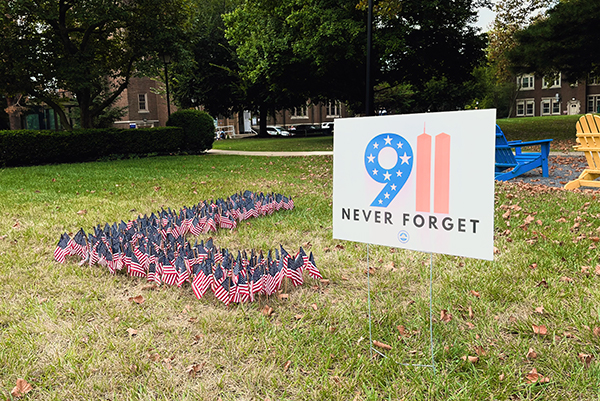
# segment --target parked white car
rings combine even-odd
[[[270,135],[291,136],[290,132],[279,126],[267,126],[267,133]]]

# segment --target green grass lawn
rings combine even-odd
[[[214,149],[245,151],[333,151],[333,136],[321,136],[303,137],[299,136],[297,137],[278,137],[264,138],[250,137],[239,139],[231,139],[216,141],[212,144]]]
[[[34,389],[22,399],[49,400],[401,400],[590,400],[599,398],[600,378],[600,263],[598,258],[600,206],[595,193],[555,191],[508,183],[497,183],[495,244],[497,252],[492,262],[434,254],[433,300],[436,376],[431,369],[400,366],[395,363],[429,363],[429,254],[371,245],[373,338],[392,346],[387,359],[370,357],[367,306],[366,245],[332,240],[332,157],[276,158],[206,155],[149,158],[103,162],[0,169],[0,399],[7,399],[18,378],[24,378]],[[197,301],[190,287],[145,289],[146,282],[119,274],[111,276],[105,268],[53,262],[53,251],[61,233],[129,219],[167,207],[176,208],[246,190],[284,193],[294,197],[296,209],[245,222],[233,231],[220,231],[213,236],[217,246],[237,250],[285,248],[294,252],[301,246],[315,254],[316,263],[328,281],[317,282],[307,277],[303,287],[288,290],[288,300],[272,297],[253,304],[226,307],[211,296]],[[548,383],[528,383],[527,375],[535,368]],[[593,356],[589,367],[582,363],[580,354]],[[267,304],[275,310],[270,317],[260,312]],[[128,301],[139,294],[146,300],[141,305]],[[535,334],[534,327],[545,326],[546,334]],[[441,321],[442,309],[452,316]]]
[[[508,140],[517,140],[530,141],[542,139],[554,139],[551,146],[552,150],[570,151],[575,144],[575,125],[581,115],[573,116],[551,116],[503,119],[496,121],[505,134]],[[214,142],[213,149],[248,151],[313,151],[333,150],[333,136],[317,136],[315,137],[284,137],[262,138],[252,137],[248,138],[223,140]]]
[[[501,128],[509,140],[513,140],[520,139],[526,141],[551,138],[555,140],[570,140],[574,141],[576,132],[575,127],[576,123],[582,115],[566,115],[562,116],[524,117],[498,120],[497,123]]]

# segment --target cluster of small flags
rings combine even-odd
[[[66,233],[62,234],[54,253],[54,258],[61,263],[65,262],[67,256],[76,255],[82,259],[81,263],[98,264],[108,268],[110,272],[125,271],[131,276],[145,278],[151,282],[180,287],[186,282],[190,282],[195,295],[200,299],[210,288],[218,299],[227,304],[253,301],[256,295],[270,295],[277,292],[287,277],[296,286],[303,284],[303,272],[307,269],[310,276],[316,279],[322,278],[311,252],[308,256],[301,247],[293,258],[280,245],[280,250],[275,250],[275,258],[269,250],[267,257],[252,251],[249,257],[245,252],[238,252],[236,257],[226,249],[219,249],[214,246],[212,239],[193,246],[184,239],[187,232],[197,235],[203,232],[216,231],[217,227],[234,228],[238,221],[271,213],[276,210],[293,208],[293,200],[278,194],[266,195],[247,191],[242,194],[235,194],[226,200],[204,201],[191,208],[184,208],[178,213],[169,210],[143,217],[131,222],[94,227],[95,234],[86,234],[82,228],[72,238]]]

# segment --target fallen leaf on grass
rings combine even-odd
[[[187,373],[192,377],[195,377],[198,372],[204,367],[205,363],[204,361],[202,364],[195,364],[189,365],[186,369]]]
[[[268,305],[265,305],[261,311],[262,314],[268,317],[272,315],[274,313],[274,309]]]
[[[76,213],[79,215],[83,215],[87,214],[87,210],[83,209],[85,210],[80,210]]]
[[[290,361],[292,360],[288,360],[285,364],[283,368],[283,371],[286,372],[288,371],[290,367],[292,362]]]
[[[297,314],[294,316],[295,320],[300,320],[302,319],[304,315],[302,314]]]
[[[600,276],[600,264],[598,265],[596,265],[595,270],[595,274]]]
[[[397,327],[398,331],[400,332],[401,336],[409,337],[410,335],[410,333],[406,330],[405,326],[401,325],[400,325],[398,326]]]
[[[480,293],[476,291],[472,290],[470,291],[471,295],[472,295],[478,298],[480,297]]]
[[[600,327],[595,327],[593,330],[593,334],[597,336],[600,336]]]
[[[318,309],[318,307],[316,303],[312,303],[314,304],[311,304],[311,308],[315,311],[319,310]]]
[[[535,308],[535,312],[541,314],[545,313],[544,312],[544,307],[542,306],[538,306],[540,307]]]
[[[33,389],[32,385],[25,380],[21,378],[17,378],[16,386],[12,389],[11,394],[11,396],[17,398],[22,396],[29,392]]]
[[[541,286],[545,288],[548,288],[548,284],[547,284],[546,280],[541,280],[536,286],[536,287],[540,287]]]
[[[288,300],[289,298],[289,294],[287,294],[281,293],[283,294],[278,294],[278,298],[281,300]]]
[[[131,337],[132,337],[138,334],[138,331],[132,328],[128,328],[127,331]]]
[[[560,278],[560,281],[566,282],[570,283],[574,281],[572,278],[565,276],[564,276]]]
[[[156,284],[149,284],[151,285],[146,285],[141,288],[143,291],[150,290],[148,291],[156,290],[158,288]]]
[[[542,376],[544,375],[539,374],[536,368],[533,368],[526,376],[526,380],[528,384],[539,383],[547,383],[551,380],[547,377]]]
[[[479,359],[479,357],[477,356],[463,356],[460,358],[464,361],[468,361],[468,362],[473,364],[478,363]]]
[[[452,319],[452,314],[451,314],[446,310],[441,310],[440,313],[440,318],[442,322],[446,323],[451,321]]]
[[[589,367],[593,359],[593,355],[589,354],[579,353],[578,356],[579,359],[585,366],[587,368]]]
[[[466,324],[469,330],[470,329],[474,329],[475,327],[475,325],[471,322],[466,322]]]
[[[503,381],[505,378],[505,374],[503,373],[499,375],[499,381]]]
[[[380,342],[376,340],[373,340],[373,345],[374,345],[379,348],[386,350],[391,350],[392,348],[390,345]]]
[[[475,346],[475,352],[480,356],[485,356],[487,353],[484,348],[480,345],[479,346]]]
[[[468,315],[470,319],[473,319],[474,317],[474,313],[471,306],[469,306],[468,311]]]
[[[133,302],[140,305],[144,303],[145,301],[144,297],[141,295],[139,295],[135,297],[131,297],[127,300],[129,300],[129,302]]]
[[[538,355],[534,350],[533,348],[529,348],[527,355],[526,353],[526,358],[532,360],[537,358],[538,356]]]
[[[324,285],[328,285],[330,284],[330,280],[328,279],[320,279],[320,283]]]
[[[537,334],[542,336],[547,335],[547,333],[548,331],[546,326],[545,325],[541,325],[537,326],[538,325],[532,325],[533,330],[534,334]]]
[[[161,358],[159,354],[157,353],[153,353],[148,356],[149,359],[154,362],[158,362],[160,359]]]

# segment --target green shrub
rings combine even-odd
[[[182,150],[192,153],[201,153],[211,149],[214,139],[214,133],[215,127],[213,118],[207,112],[191,109],[189,110],[180,110],[172,114],[166,124],[168,126],[182,127],[184,134],[184,146]]]
[[[0,166],[17,166],[56,163],[80,162],[95,160],[116,154],[123,155],[158,153],[173,153],[178,152],[184,147],[185,138],[183,129],[176,127],[161,127],[159,128],[124,129],[113,128],[76,130],[72,131],[24,130],[0,131]]]

